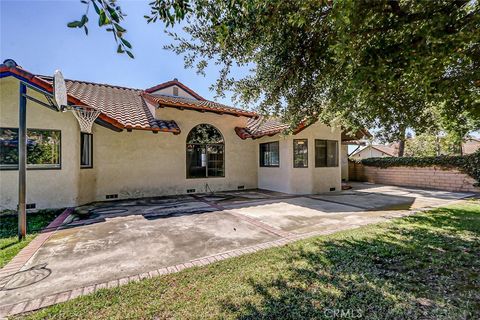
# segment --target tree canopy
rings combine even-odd
[[[267,114],[279,114],[295,128],[300,122],[320,120],[352,129],[360,127],[381,128],[389,140],[404,139],[405,128],[410,128],[419,133],[440,130],[458,132],[459,136],[480,128],[480,6],[477,0],[399,0],[346,0],[342,1],[324,0],[157,0],[150,2],[151,12],[145,16],[147,23],[163,22],[173,42],[167,48],[185,57],[185,64],[202,72],[210,62],[220,65],[221,70],[214,88],[220,96],[226,90],[233,91],[238,102],[245,106],[256,105]],[[120,25],[124,16],[114,0],[81,0],[88,5],[92,4],[99,18],[99,24],[112,33],[118,43],[118,53],[125,52],[132,57],[132,46],[125,38],[125,29]],[[231,71],[233,66],[250,67],[250,74],[236,79]],[[85,14],[81,20],[70,23],[70,27],[86,28],[89,19]],[[186,35],[177,35],[170,27],[182,20]]]

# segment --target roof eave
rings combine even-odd
[[[253,112],[244,111],[216,110],[212,108],[197,106],[191,104],[179,102],[174,103],[172,102],[164,101],[160,102],[155,99],[156,98],[152,96],[147,92],[141,94],[142,97],[147,100],[151,103],[154,104],[156,108],[167,107],[177,108],[181,108],[193,110],[201,112],[210,112],[220,114],[227,114],[232,115],[237,117],[242,116],[252,118],[257,118],[259,115]]]
[[[179,81],[177,80],[172,80],[157,85],[147,89],[145,89],[145,92],[150,93],[176,85],[178,86],[191,95],[197,99],[203,101],[207,100],[201,96],[193,90]]]
[[[18,79],[38,87],[42,89],[51,94],[53,94],[53,89],[52,84],[46,81],[23,69],[16,67],[10,68],[2,64],[0,67],[0,73],[10,73]],[[103,113],[100,113],[99,118],[102,120],[119,129],[123,129],[124,127],[121,123]],[[67,101],[71,104],[80,106],[91,107],[79,99],[75,97],[70,94],[67,94]]]

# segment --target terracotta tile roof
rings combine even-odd
[[[157,120],[151,112],[144,99],[148,99],[155,104],[161,106],[182,108],[196,110],[204,112],[213,112],[221,114],[229,114],[237,116],[256,117],[256,113],[231,107],[218,103],[206,100],[187,87],[176,80],[167,82],[146,90],[153,91],[172,85],[177,85],[200,100],[158,95],[152,95],[143,90],[77,80],[66,80],[69,103],[77,105],[82,105],[102,111],[100,118],[119,129],[132,129],[160,131],[179,133],[180,129],[174,120]],[[47,91],[52,93],[52,77],[32,74],[17,66],[12,68],[2,64],[0,68],[1,73],[11,73],[22,77]]]
[[[196,93],[196,92],[177,80],[178,79],[173,79],[175,80],[165,82],[152,87],[144,90],[146,91],[144,92],[151,93],[152,93],[159,90],[170,87],[175,85],[181,88],[188,93],[194,97],[199,100],[207,100],[203,98],[203,97]]]
[[[156,120],[151,113],[141,95],[141,90],[80,81],[70,80],[66,80],[68,93],[78,98],[85,103],[96,107],[104,113],[120,122],[126,129],[139,129],[179,133],[180,130],[174,121]]]
[[[264,136],[272,136],[281,133],[289,128],[289,125],[284,123],[279,119],[274,117],[269,118],[262,116],[250,119],[249,119],[246,127],[242,128],[240,127],[236,127],[235,130],[238,136],[242,139],[252,138],[253,139],[260,138]],[[365,135],[368,137],[372,135],[366,130],[358,130],[354,135],[345,133],[347,132],[342,132],[342,141],[354,141],[362,139]],[[293,129],[293,134],[297,134],[309,126],[309,124],[301,123],[294,131]]]
[[[275,118],[269,118],[262,116],[258,117],[249,119],[246,127],[242,128],[238,127],[235,130],[238,136],[243,139],[251,138],[254,139],[259,138],[265,136],[271,136],[280,133],[285,130],[289,128],[289,125],[282,123],[279,119]]]
[[[174,120],[157,120],[146,104],[145,100],[159,107],[172,107],[196,110],[202,112],[211,112],[249,117],[246,128],[235,127],[236,133],[243,139],[275,135],[289,128],[288,124],[282,123],[280,119],[276,118],[259,117],[257,113],[250,111],[235,108],[211,101],[206,100],[184,85],[176,80],[170,81],[145,90],[129,88],[118,86],[74,80],[66,80],[69,102],[78,105],[83,105],[97,109],[101,111],[100,118],[119,129],[136,129],[179,133],[180,129]],[[18,67],[10,68],[2,64],[0,70],[3,74],[9,72],[20,76],[51,93],[52,91],[52,77],[34,75]],[[172,85],[177,85],[200,100],[154,94],[150,93]],[[302,123],[294,132],[294,135],[309,126]]]
[[[160,107],[174,107],[195,110],[205,112],[213,112],[221,114],[228,114],[237,116],[254,117],[258,117],[257,113],[231,107],[218,103],[212,101],[204,100],[197,100],[179,97],[165,96],[167,95],[150,94],[146,92],[142,92],[142,97],[148,101]]]

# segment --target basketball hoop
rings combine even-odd
[[[81,132],[87,133],[91,133],[92,131],[92,127],[94,122],[100,114],[101,112],[97,110],[92,108],[88,108],[81,106],[74,106],[70,109],[73,113],[79,124]]]
[[[67,89],[65,81],[63,76],[60,70],[56,70],[54,73],[53,82],[53,89],[54,101],[58,109],[63,112],[67,111],[71,111],[77,120],[79,124],[81,132],[87,133],[91,133],[93,124],[94,122],[101,112],[95,109],[89,107],[83,106],[69,106],[67,98]]]

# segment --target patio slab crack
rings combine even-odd
[[[234,216],[255,226],[269,233],[282,238],[288,238],[294,236],[294,234],[282,230],[271,226],[256,219],[251,218],[241,214],[231,211],[215,202],[209,201],[193,194],[194,198],[199,201],[207,204],[214,208],[227,213]]]

